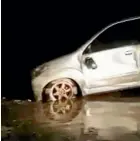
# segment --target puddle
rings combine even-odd
[[[130,139],[134,141],[136,140],[140,140],[140,95],[138,98],[139,89],[135,90],[119,92],[104,94],[96,96],[93,95],[88,97],[70,100],[52,102],[44,103],[44,104],[40,102],[36,103],[29,100],[25,101],[18,101],[20,100],[12,101],[8,101],[4,98],[1,102],[1,110],[2,114],[1,123],[1,132],[3,141],[18,141],[22,140],[41,141],[45,140],[50,141],[84,141],[118,140],[125,140],[129,141]],[[132,97],[133,94],[136,97]]]

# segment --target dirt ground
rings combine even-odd
[[[35,141],[39,140],[41,141],[45,140],[50,141],[75,141],[99,141],[103,140],[122,141],[126,140],[129,141],[140,141],[140,89],[135,89],[127,91],[117,92],[102,94],[97,96],[93,95],[87,97],[75,99],[67,101],[61,101],[51,102],[43,104],[40,102],[36,103],[28,100],[24,101],[17,100],[11,101],[4,99],[1,102],[1,108],[2,116],[1,121],[2,125],[1,132],[3,141],[15,141],[28,140]]]

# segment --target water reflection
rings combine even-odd
[[[93,141],[94,140],[127,140],[127,141],[131,138],[134,140],[139,140],[140,124],[140,97],[128,97],[131,91],[122,94],[122,92],[118,92],[114,94],[107,94],[82,98],[62,101],[58,101],[46,103],[40,103],[42,102],[34,103],[26,101],[21,103],[9,102],[2,102],[2,128],[4,132],[11,127],[16,129],[15,133],[19,135],[24,132],[25,135],[35,133],[38,137],[42,136],[48,140],[48,135],[51,139],[49,140],[55,140],[53,136],[62,136],[68,140],[86,141],[89,140]],[[6,125],[8,120],[8,126]]]
[[[59,121],[63,122],[67,122],[72,120],[73,118],[77,116],[82,108],[83,104],[83,100],[81,99],[74,99],[72,100],[64,100],[52,102],[45,104],[43,104],[42,109],[43,107],[44,114],[51,120]]]

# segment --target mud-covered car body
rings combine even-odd
[[[42,94],[43,88],[47,85],[52,81],[63,78],[68,78],[76,82],[80,88],[83,96],[95,93],[96,94],[100,92],[105,92],[109,91],[116,90],[131,88],[140,86],[140,38],[139,40],[140,34],[140,30],[139,25],[140,21],[140,17],[135,17],[123,20],[111,24],[104,28],[96,34],[76,51],[72,53],[53,60],[43,64],[35,68],[32,72],[32,87],[37,101],[42,99]],[[129,36],[132,34],[132,37]]]

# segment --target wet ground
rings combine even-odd
[[[75,99],[67,101],[63,101],[49,102],[44,104],[40,102],[36,103],[28,100],[26,101],[14,100],[16,101],[8,101],[3,98],[1,107],[2,117],[2,130],[1,132],[3,141],[19,141],[23,140],[32,141],[44,141],[42,140],[49,141],[101,141],[105,140],[122,141],[140,141],[140,89],[133,89],[133,90],[117,92],[103,94],[96,96],[92,95],[87,97]]]

